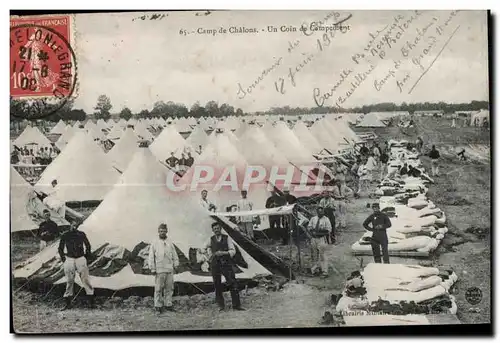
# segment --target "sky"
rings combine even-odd
[[[73,46],[77,56],[78,72],[78,89],[74,107],[92,112],[98,96],[103,93],[109,96],[113,105],[112,112],[119,112],[125,105],[135,112],[145,108],[151,109],[156,101],[172,101],[185,104],[189,108],[196,102],[203,104],[211,100],[241,108],[246,112],[261,111],[277,106],[303,107],[316,107],[314,92],[323,95],[328,92],[324,105],[331,106],[339,96],[346,97],[346,91],[351,93],[342,104],[346,108],[382,102],[468,102],[472,100],[488,100],[488,66],[487,15],[485,11],[463,11],[453,16],[447,11],[426,11],[417,15],[411,11],[241,11],[217,11],[205,16],[195,16],[195,12],[170,12],[162,19],[139,19],[145,13],[77,14],[74,19],[74,39]],[[351,15],[342,25],[349,26],[345,33],[336,32],[334,37],[316,31],[307,37],[303,32],[280,32],[280,26],[299,28],[303,24],[309,27],[311,22],[325,21],[326,26]],[[258,33],[240,34],[198,34],[197,31],[233,27],[257,28]],[[378,52],[363,50],[378,31],[382,31],[376,41],[375,46],[391,26],[395,26],[389,35],[391,46],[381,47]],[[371,65],[375,68],[352,93],[352,85],[355,75],[368,71]],[[427,30],[406,58],[402,56],[401,47],[412,44],[427,25]],[[293,86],[288,74],[290,67],[294,72],[301,61],[303,67],[295,74]],[[353,54],[366,52],[357,65],[352,61]],[[351,71],[335,90],[331,90],[347,71]],[[276,27],[278,32],[267,32],[268,24]],[[436,30],[437,25],[444,26],[440,36]],[[180,34],[181,29],[194,33],[187,35]],[[297,43],[296,47],[289,52],[290,43]],[[385,54],[382,59],[376,54],[383,50]],[[245,97],[239,89],[239,83],[246,92]],[[394,69],[395,60],[399,62],[398,70]],[[256,87],[247,88],[258,80]]]

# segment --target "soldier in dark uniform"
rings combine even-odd
[[[383,261],[385,264],[389,264],[388,241],[386,230],[392,226],[390,219],[386,214],[380,211],[380,207],[378,203],[374,203],[372,206],[373,212],[363,223],[363,227],[367,230],[373,232],[371,245],[375,263],[381,263],[381,255],[380,248],[382,249]]]
[[[216,223],[212,223],[212,229],[214,234],[207,243],[206,245],[210,258],[210,269],[212,274],[216,296],[216,300],[221,311],[223,311],[225,307],[223,294],[224,288],[221,281],[221,276],[223,275],[230,290],[232,301],[232,309],[240,311],[245,311],[241,306],[239,291],[234,270],[233,268],[234,264],[233,257],[236,253],[236,251],[233,243],[229,236],[222,234],[220,224]]]

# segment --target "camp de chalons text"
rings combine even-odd
[[[260,29],[254,28],[250,28],[243,26],[232,26],[228,28],[221,27],[217,28],[204,28],[200,27],[195,31],[199,34],[207,35],[228,34],[226,33],[235,34],[243,34],[263,32],[268,33],[288,32],[311,31],[322,31],[327,32],[339,30],[350,30],[349,25],[338,25],[334,24],[330,25],[324,25],[314,22],[313,22],[308,25],[303,25],[299,27],[290,25],[268,25],[264,28]]]

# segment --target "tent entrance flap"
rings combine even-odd
[[[230,237],[248,253],[258,262],[261,264],[272,273],[286,277],[290,277],[290,267],[281,259],[275,255],[268,252],[242,234],[236,229],[233,226],[229,221],[215,215],[211,217],[221,224]],[[295,279],[295,276],[292,272],[291,279]]]

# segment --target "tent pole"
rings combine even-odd
[[[299,272],[302,268],[301,261],[301,257],[300,240],[299,231],[296,225],[295,224],[295,217],[293,217],[293,228],[296,232],[296,243],[298,251],[298,256]]]

